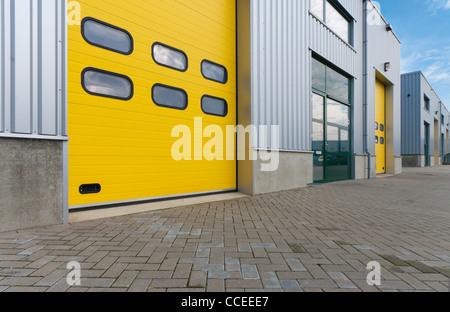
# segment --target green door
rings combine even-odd
[[[430,125],[426,123],[425,124],[425,133],[424,148],[425,162],[425,166],[427,166],[427,167],[431,165],[430,162],[429,144],[430,140]]]
[[[330,182],[350,179],[351,158],[350,149],[350,107],[346,105],[320,94],[313,93],[313,141],[314,163],[314,182]]]

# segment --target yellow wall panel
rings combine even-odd
[[[168,0],[152,1],[104,0],[92,1],[82,0],[81,5],[81,18],[91,17],[126,30],[133,36],[134,48],[132,55],[125,55],[91,45],[82,38],[80,25],[69,26],[68,76],[69,98],[68,129],[70,138],[69,147],[69,206],[78,207],[168,196],[236,189],[236,160],[174,160],[171,154],[173,144],[179,139],[171,136],[173,127],[186,124],[192,131],[192,138],[199,138],[194,136],[194,119],[202,117],[202,130],[209,125],[219,125],[225,136],[227,126],[236,124],[236,23],[235,1],[225,0],[206,1],[202,0]],[[128,76],[133,81],[134,89],[133,99],[126,101],[96,96],[86,93],[81,84],[81,73],[88,66]],[[188,96],[188,108],[183,111],[159,107],[153,103],[151,91],[156,82],[185,90]],[[152,55],[152,46],[157,41],[183,51],[188,56],[188,71],[181,72],[155,64]],[[205,59],[223,65],[227,68],[229,80],[225,85],[205,79],[201,73],[201,62]],[[224,117],[205,115],[201,108],[201,99],[204,94],[225,99],[228,104],[228,115]],[[79,191],[80,185],[99,183],[103,189],[98,194],[82,195]],[[192,159],[197,151],[192,141]],[[203,147],[210,138],[203,138]]]

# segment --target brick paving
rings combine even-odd
[[[313,292],[350,291],[354,292],[405,291],[449,292],[450,265],[450,166],[422,169],[406,169],[402,175],[361,181],[348,181],[252,197],[66,225],[53,226],[0,234],[0,292],[31,291],[48,292],[120,291],[141,292],[222,292],[226,291]],[[378,261],[382,267],[381,286],[369,286],[366,281],[369,272],[366,268],[370,261]],[[68,286],[66,279],[70,272],[66,265],[72,261],[78,261],[81,266],[81,286]]]

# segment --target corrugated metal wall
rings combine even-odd
[[[419,155],[424,153],[424,150],[422,138],[422,133],[423,123],[421,115],[422,111],[423,98],[421,90],[421,85],[420,72],[410,73],[411,74],[402,75],[402,86],[401,91],[402,95],[402,155]]]
[[[306,18],[310,1],[284,0],[275,1],[269,0],[254,0],[251,7],[252,25],[252,97],[253,125],[281,125],[281,137],[280,148],[287,150],[310,150],[311,141],[310,137],[310,95],[311,91],[308,45],[309,22]],[[255,147],[268,147],[266,142],[254,142]]]
[[[355,19],[356,23],[353,47],[339,38],[321,22],[309,14],[310,1],[286,0],[273,1],[269,0],[253,0],[251,4],[252,28],[252,104],[253,118],[252,123],[257,126],[262,125],[281,125],[281,141],[279,147],[284,150],[301,151],[311,151],[311,50],[320,55],[354,77],[358,77],[355,97],[362,98],[362,31],[360,26],[362,17],[362,1],[346,0],[339,1]],[[358,100],[358,127],[354,128],[355,133],[362,133],[362,106]],[[270,142],[260,142],[254,142],[254,147],[266,148],[270,146]],[[358,138],[358,150],[362,153],[362,138]]]
[[[425,122],[430,125],[430,154],[433,155],[435,143],[438,142],[439,146],[439,156],[446,152],[446,146],[441,146],[441,138],[435,139],[435,121],[437,121],[438,127],[437,133],[447,135],[447,130],[450,130],[450,126],[446,125],[450,122],[449,112],[421,71],[410,73],[402,75],[402,155],[424,155],[425,134],[424,125]],[[424,96],[430,100],[430,109],[428,112],[425,108]],[[444,124],[441,123],[441,113],[444,117]],[[449,138],[446,138],[446,145]]]
[[[0,137],[19,137],[64,139],[67,134],[65,118],[66,112],[65,87],[66,68],[65,64],[66,6],[65,1],[57,0],[2,0],[0,7],[0,62],[1,66],[0,87]]]

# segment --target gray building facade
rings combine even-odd
[[[242,15],[238,23],[238,35],[242,42],[251,39],[250,43],[239,45],[238,59],[246,60],[239,65],[240,80],[239,99],[240,123],[246,125],[281,125],[280,143],[276,146],[270,146],[270,141],[252,140],[252,152],[274,148],[280,150],[280,170],[262,173],[258,170],[260,163],[244,161],[239,164],[240,187],[247,192],[255,194],[305,186],[316,181],[322,182],[345,179],[362,179],[376,176],[377,160],[375,119],[376,111],[375,86],[377,79],[386,87],[386,160],[385,173],[398,174],[402,170],[400,145],[401,139],[400,42],[390,26],[372,2],[347,0],[335,1],[296,1],[292,0],[278,1],[238,1],[238,11],[249,12],[251,19],[249,24]],[[314,98],[317,93],[333,102],[340,97],[314,86],[315,64],[319,64],[338,79],[345,77],[350,96],[337,102],[345,104],[345,111],[349,113],[348,124],[340,128],[340,138],[349,136],[349,147],[342,154],[326,151],[326,146],[337,145],[336,140],[327,140],[327,122],[314,122]],[[327,10],[340,15],[339,21],[348,23],[348,32],[341,33],[335,26],[337,22],[327,16]],[[330,159],[339,159],[341,166],[328,165],[329,177],[323,176],[327,174],[326,162],[327,152]],[[324,151],[316,150],[314,135],[325,142],[316,144]],[[318,132],[314,133],[314,127],[318,125]]]
[[[450,115],[448,110],[422,72],[418,71],[401,75],[402,83],[402,144],[403,166],[408,167],[418,167],[442,165],[444,161],[444,156],[450,152],[449,147]]]

